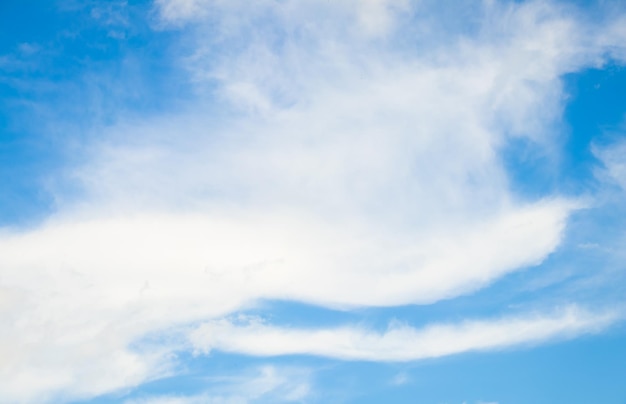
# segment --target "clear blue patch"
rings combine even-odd
[[[582,72],[566,75],[563,79],[564,90],[569,98],[563,115],[564,125],[554,129],[563,132],[556,138],[559,143],[560,154],[556,156],[549,154],[539,146],[526,139],[512,139],[502,151],[503,161],[516,192],[524,197],[535,199],[555,193],[567,195],[579,195],[588,193],[597,189],[597,182],[593,171],[600,166],[592,152],[591,145],[595,143],[601,144],[619,135],[626,116],[626,67],[614,64],[610,64],[602,69],[589,69]]]
[[[151,1],[87,3],[68,1],[28,1],[0,1],[0,25],[3,31],[0,44],[0,226],[22,226],[36,223],[55,211],[54,197],[50,192],[50,186],[59,181],[64,169],[80,162],[81,148],[105,128],[114,125],[121,118],[157,116],[164,111],[175,110],[192,92],[190,83],[173,63],[173,40],[179,33],[172,31],[156,31],[152,29]]]

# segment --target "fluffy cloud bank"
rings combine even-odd
[[[198,93],[185,112],[117,124],[85,147],[84,163],[73,170],[57,189],[58,212],[37,228],[4,230],[0,236],[0,400],[19,402],[57,401],[106,393],[170,374],[175,370],[172,353],[187,346],[179,342],[164,345],[142,342],[146,336],[195,322],[221,318],[264,298],[302,301],[328,307],[383,306],[432,303],[475,291],[514,271],[539,264],[560,246],[571,212],[584,206],[577,198],[550,194],[529,201],[516,195],[501,152],[511,139],[521,139],[554,161],[558,161],[558,123],[564,100],[560,77],[623,55],[626,36],[619,15],[600,24],[589,23],[566,7],[547,2],[511,3],[484,2],[472,14],[480,22],[449,30],[437,4],[383,1],[315,2],[246,2],[161,0],[155,3],[157,29],[180,29],[186,55],[175,55]],[[541,341],[603,328],[614,318],[573,310],[561,313],[425,328],[395,327],[382,334],[351,328],[298,331],[256,324],[240,327],[223,321],[209,322],[190,338],[198,350],[219,349],[256,355],[303,353],[348,359],[409,360]]]

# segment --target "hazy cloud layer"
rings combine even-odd
[[[245,371],[236,376],[224,376],[213,379],[208,379],[207,382],[216,385],[201,394],[189,395],[151,396],[136,399],[126,400],[124,404],[240,404],[252,402],[304,402],[310,397],[311,389],[310,372],[305,369],[276,367],[278,366],[267,365],[251,371]]]

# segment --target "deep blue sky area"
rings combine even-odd
[[[504,149],[504,162],[515,187],[521,196],[532,198],[547,192],[555,192],[577,195],[583,194],[597,186],[595,174],[602,164],[592,152],[592,145],[600,146],[619,141],[623,136],[625,121],[624,103],[626,99],[626,70],[622,65],[611,62],[602,69],[595,68],[565,75],[562,79],[564,90],[564,108],[560,122],[556,126],[556,137],[562,146],[558,153],[548,152],[539,148],[524,138],[512,138]]]
[[[565,111],[564,118],[568,125],[570,132],[565,145],[564,170],[568,172],[569,182],[574,183],[581,180],[588,180],[591,175],[593,166],[599,164],[591,152],[593,143],[600,146],[613,142],[618,141],[622,134],[626,120],[626,113],[624,109],[624,103],[626,99],[626,68],[622,65],[610,63],[604,69],[591,69],[583,73],[569,75],[564,78],[566,92],[571,97],[568,101]]]
[[[5,225],[32,224],[42,220],[56,209],[54,184],[68,166],[80,160],[81,147],[104,127],[115,124],[122,116],[160,113],[180,102],[181,96],[189,91],[185,80],[178,80],[176,68],[168,58],[175,32],[151,30],[152,18],[150,1],[87,3],[66,0],[51,2],[30,0],[25,2],[9,1],[0,3],[0,25],[6,34],[0,37],[0,52],[2,63],[0,73],[0,155],[2,160],[0,182],[3,192],[0,196],[0,223]]]

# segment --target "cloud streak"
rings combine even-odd
[[[245,374],[232,377],[222,377],[215,380],[208,380],[209,383],[215,382],[216,386],[202,393],[191,395],[152,396],[123,401],[127,404],[241,404],[253,402],[304,402],[311,394],[311,384],[309,371],[304,369],[282,367],[266,365]]]
[[[326,329],[301,330],[269,326],[254,320],[249,324],[237,325],[227,320],[220,320],[204,324],[190,334],[190,341],[195,348],[202,352],[209,352],[213,349],[259,356],[306,354],[349,360],[388,361],[407,361],[439,357],[466,352],[495,350],[519,345],[536,343],[600,331],[616,320],[615,313],[600,314],[587,312],[573,306],[551,314],[529,315],[485,321],[465,321],[459,324],[434,324],[418,329],[405,325],[393,324],[382,333],[354,327]]]

